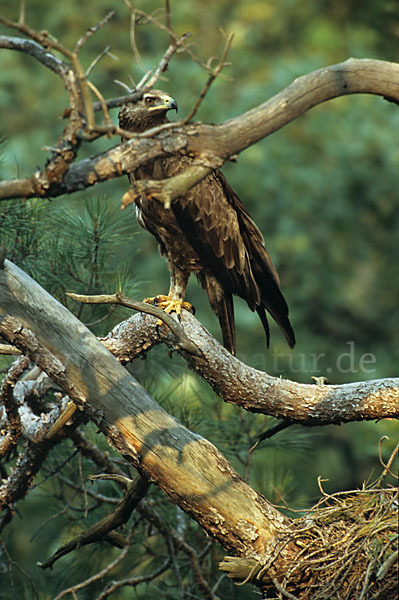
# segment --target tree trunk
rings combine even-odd
[[[190,431],[162,409],[87,328],[64,307],[27,275],[9,261],[5,261],[4,268],[0,270],[0,332],[9,342],[26,351],[21,340],[25,327],[33,333],[37,341],[32,343],[30,353],[40,366],[78,402],[81,408],[85,408],[112,445],[141,472],[157,484],[172,500],[195,519],[209,534],[214,536],[227,550],[236,555],[257,557],[264,553],[270,541],[285,530],[290,521],[247,484],[235,471],[219,451],[207,440]],[[60,362],[57,373],[45,364],[40,364],[40,352],[42,348],[51,352]]]

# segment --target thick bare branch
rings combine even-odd
[[[188,338],[192,340],[202,353],[202,359],[181,352],[187,362],[188,366],[206,380],[224,401],[236,404],[252,412],[258,412],[310,426],[385,418],[399,418],[399,378],[368,381],[339,385],[325,385],[303,384],[272,376],[246,365],[223,348],[190,313],[184,310],[181,325]],[[173,345],[173,338],[166,330],[158,331],[152,318],[145,315],[136,315],[117,326],[102,342],[123,364],[133,359],[144,350],[148,352],[151,346],[162,342]]]
[[[161,136],[151,140],[140,136],[95,157],[71,165],[62,180],[53,181],[38,174],[24,180],[0,182],[0,199],[37,196],[52,197],[76,191],[106,180],[121,176],[158,157],[183,151],[198,157],[206,166],[214,168],[251,145],[274,132],[315,106],[332,98],[349,94],[366,93],[378,95],[399,103],[399,65],[383,61],[363,59],[350,59],[343,63],[324,68],[299,78],[284,90],[263,104],[235,118],[218,125],[190,124],[175,129],[173,134],[163,131]]]
[[[1,334],[15,344],[15,337],[24,333],[27,327],[32,330],[40,348],[49,348],[64,367],[60,373],[67,378],[67,384],[58,381],[69,394],[71,389],[79,403],[87,406],[90,415],[112,444],[141,472],[155,482],[173,501],[200,523],[203,528],[218,539],[227,548],[244,555],[255,555],[264,552],[270,540],[283,530],[289,521],[241,478],[217,449],[204,438],[189,431],[161,408],[86,327],[28,276],[9,261],[5,261],[4,268],[0,270],[0,311],[12,314],[23,323],[23,328],[7,327],[10,317],[2,319]]]

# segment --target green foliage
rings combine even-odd
[[[397,107],[377,97],[350,96],[321,105],[242,154],[236,164],[226,165],[225,173],[259,225],[281,277],[298,340],[297,349],[289,352],[278,330],[273,327],[271,350],[266,351],[262,326],[243,302],[236,302],[238,355],[246,362],[274,374],[310,383],[312,375],[326,375],[332,384],[395,375],[395,323],[397,202],[397,150],[392,132],[396,129]],[[211,88],[195,119],[218,123],[264,102],[298,76],[349,57],[395,60],[393,38],[398,25],[391,0],[371,3],[284,0],[180,1],[171,2],[176,32],[193,31],[193,49],[204,62],[221,52],[224,44],[219,29],[235,33],[230,66]],[[112,293],[120,289],[135,297],[150,296],[168,290],[168,272],[151,236],[138,229],[131,209],[120,213],[119,203],[128,181],[124,178],[90,191],[58,199],[3,202],[0,207],[0,243],[8,256],[89,325],[97,335],[103,335],[130,312],[101,306],[81,306],[67,299],[64,293]],[[305,509],[318,496],[317,477],[329,478],[328,491],[356,487],[378,466],[376,456],[379,437],[386,433],[394,437],[393,423],[363,423],[312,429],[290,428],[263,444],[250,456],[247,452],[259,434],[273,424],[273,420],[225,405],[187,369],[181,358],[160,348],[128,368],[165,409],[218,446],[250,484],[278,504],[284,499],[292,508]],[[79,550],[58,562],[50,574],[33,566],[82,529],[100,519],[113,504],[101,505],[64,482],[65,478],[78,486],[93,469],[66,442],[51,454],[33,492],[18,505],[19,515],[5,531],[4,542],[26,573],[13,569],[14,588],[5,572],[8,561],[0,554],[0,597],[35,598],[29,577],[42,600],[54,597],[60,590],[104,566],[119,552],[104,545]],[[68,102],[60,79],[21,53],[0,51],[0,99],[3,115],[1,134],[6,138],[0,172],[2,179],[31,175],[37,165],[44,165],[48,152],[41,147],[53,145],[64,127],[61,117]],[[80,55],[86,69],[109,42],[114,59],[106,55],[92,73],[93,81],[106,98],[121,94],[113,80],[141,79],[142,71],[135,62],[129,42],[130,15],[121,1],[115,19],[87,42]],[[85,2],[84,8],[64,1],[32,0],[27,3],[26,21],[38,30],[46,29],[70,47],[110,9],[110,3],[103,0]],[[168,90],[179,103],[179,116],[189,112],[208,75],[185,54],[177,54],[158,86]],[[135,548],[109,579],[148,573],[170,554],[162,538],[144,522],[135,522]],[[179,556],[179,574],[171,569],[153,583],[120,590],[113,598],[178,599],[178,576],[200,598],[187,558]],[[200,529],[153,487],[149,500],[167,523],[184,529],[185,538],[201,553],[209,543]],[[169,42],[167,34],[142,23],[137,27],[136,39],[146,69],[156,65]],[[217,323],[199,286],[193,281],[187,293],[204,325],[219,337]],[[220,598],[254,598],[253,588],[235,586],[224,580],[216,590]],[[201,565],[209,581],[216,582],[221,549],[214,546],[205,555]],[[120,494],[112,484],[95,482],[87,487],[116,499]],[[104,140],[82,147],[82,157],[108,148],[116,140]],[[3,0],[1,11],[7,18],[17,19],[15,0]],[[137,1],[136,6],[151,13],[164,5],[158,0]],[[88,433],[104,452],[112,452],[107,443],[90,426]],[[93,598],[104,587],[102,581],[97,590],[82,593],[79,598]],[[0,359],[0,370],[10,365],[10,359]],[[17,35],[0,26],[0,34]]]
[[[78,201],[65,198],[53,203],[47,201],[35,200],[20,202],[5,202],[0,208],[0,224],[2,232],[2,247],[6,256],[15,262],[35,279],[48,291],[63,303],[98,334],[107,333],[111,327],[128,313],[122,309],[101,305],[81,305],[67,298],[66,292],[86,294],[113,293],[123,289],[127,293],[135,293],[135,283],[124,263],[120,264],[121,257],[125,255],[132,259],[135,253],[133,243],[136,225],[133,220],[124,218],[119,209],[104,198],[99,199],[87,197]]]

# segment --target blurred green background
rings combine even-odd
[[[311,376],[326,376],[331,384],[395,376],[397,370],[398,216],[398,108],[379,97],[365,95],[339,98],[319,106],[240,155],[236,163],[224,166],[224,172],[260,227],[281,279],[297,338],[296,350],[290,352],[277,328],[273,327],[270,351],[266,351],[263,327],[243,301],[236,300],[238,356],[247,363],[275,375],[311,383]],[[399,21],[394,1],[362,2],[355,0],[333,3],[320,0],[246,1],[172,0],[172,23],[178,35],[191,31],[192,49],[203,62],[222,53],[225,33],[235,33],[229,59],[231,63],[211,88],[195,119],[216,124],[262,103],[303,74],[353,57],[397,61]],[[378,440],[385,434],[392,438],[383,446],[386,459],[395,438],[394,422],[362,423],[311,429],[291,428],[259,448],[249,460],[247,451],[257,434],[270,425],[273,420],[224,405],[195,375],[188,373],[182,360],[159,348],[130,369],[162,405],[189,426],[214,442],[255,488],[277,503],[283,497],[293,509],[308,507],[318,497],[317,476],[329,479],[327,491],[352,488],[378,473]],[[132,210],[120,212],[120,200],[129,183],[125,177],[75,195],[52,200],[0,203],[0,239],[10,257],[64,303],[66,292],[111,293],[121,288],[136,299],[168,291],[168,271],[151,236],[138,228]],[[49,150],[63,130],[62,116],[68,101],[60,79],[26,55],[2,49],[0,56],[0,132],[3,138],[0,178],[29,177],[37,166],[43,167]],[[110,43],[112,55],[103,58],[90,77],[106,98],[122,94],[114,80],[140,79],[144,73],[135,60],[129,40],[130,12],[123,2],[31,0],[27,2],[26,23],[39,30],[45,29],[69,47],[112,8],[117,11],[116,17],[85,44],[80,56],[85,68]],[[53,496],[57,484],[45,483],[20,503],[20,516],[5,531],[4,538],[13,556],[36,582],[40,598],[52,597],[51,589],[60,589],[66,564],[69,571],[68,584],[86,573],[91,551],[82,550],[80,557],[63,559],[50,574],[39,574],[33,564],[70,536],[69,521],[55,521],[29,542],[40,523],[60,508]],[[157,86],[167,91],[178,101],[180,118],[190,111],[208,76],[186,53],[176,55]],[[136,27],[136,41],[145,70],[155,66],[169,43],[168,35],[143,22]],[[99,307],[82,308],[66,303],[97,335],[103,335],[130,312]],[[192,277],[186,298],[196,306],[199,320],[220,340],[219,328],[203,292]],[[218,590],[221,598],[253,598],[252,587],[236,588],[224,582]],[[140,598],[179,598],[171,582],[161,594],[150,587],[140,588]],[[83,146],[79,158],[92,155],[119,142],[107,139]],[[134,4],[163,20],[163,5],[160,1],[142,0]],[[14,0],[2,0],[0,13],[16,21],[18,13]],[[155,489],[151,495],[172,522],[175,511]],[[18,32],[0,26],[0,34],[18,36]],[[186,519],[193,539],[201,533]],[[144,567],[139,555],[133,563],[140,573]],[[0,368],[6,369],[11,359],[1,358]],[[217,562],[208,568],[217,579]],[[114,598],[128,598],[130,592],[119,592]],[[111,555],[105,551],[100,563]]]

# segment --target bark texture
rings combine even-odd
[[[5,262],[0,274],[0,333],[11,343],[28,352],[48,374],[82,407],[86,407],[91,417],[107,436],[111,444],[141,472],[154,482],[177,504],[200,523],[203,528],[218,539],[226,549],[244,556],[259,556],[264,552],[269,542],[289,525],[289,520],[249,486],[235,471],[219,451],[207,440],[193,433],[164,411],[85,326],[27,275],[9,261]],[[50,352],[56,359],[56,367],[43,358]],[[27,349],[24,338],[28,334],[32,345]]]
[[[349,94],[366,93],[378,95],[399,104],[399,67],[396,63],[366,59],[350,59],[344,62],[324,68],[296,79],[284,90],[264,103],[242,114],[219,125],[190,124],[159,132],[155,138],[154,133],[138,135],[126,142],[88,159],[72,163],[81,140],[77,136],[79,123],[68,126],[64,145],[60,141],[57,158],[51,160],[43,171],[35,173],[31,178],[0,182],[0,199],[23,197],[54,197],[67,193],[72,193],[109,179],[116,178],[133,171],[146,163],[162,156],[179,153],[195,156],[198,169],[194,166],[186,178],[186,191],[205,176],[208,168],[216,168],[251,145],[274,132],[315,106],[330,99]],[[164,194],[167,201],[182,195],[182,177],[175,183],[169,180],[167,192],[159,189],[160,181],[154,184],[154,196],[162,198]],[[67,85],[72,72],[63,63],[61,73]],[[80,103],[76,100],[73,115],[77,112]],[[148,194],[152,192],[150,181],[147,185]],[[5,47],[11,47],[8,37],[6,43]],[[125,137],[133,137],[128,132],[124,132]],[[120,130],[114,127],[114,132],[120,134]],[[15,49],[21,50],[21,42]],[[98,127],[98,135],[104,131]],[[0,47],[4,44],[0,36]]]
[[[399,417],[399,378],[391,378],[338,385],[326,385],[304,384],[273,376],[248,366],[225,350],[189,312],[184,311],[182,320],[180,324],[186,336],[195,344],[199,351],[198,356],[179,350],[187,362],[188,366],[208,382],[215,391],[224,401],[236,404],[248,410],[290,420],[303,425],[322,425],[355,421]],[[178,339],[165,328],[157,328],[155,319],[147,315],[138,314],[117,325],[103,341],[104,345],[124,364],[149,350],[152,346],[163,342],[172,347],[179,347]]]

